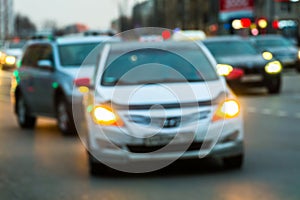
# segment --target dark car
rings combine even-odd
[[[253,45],[251,45],[250,41],[237,36],[221,36],[207,39],[203,42],[218,62],[218,66],[217,67],[220,75],[224,75],[229,85],[233,88],[238,88],[246,86],[249,87],[263,87],[267,88],[268,92],[273,94],[280,92],[281,84],[281,74],[282,68],[281,63],[273,58],[264,58],[262,54],[255,49]]]
[[[298,72],[300,72],[299,51],[297,46],[290,40],[282,36],[278,35],[262,35],[255,37],[251,38],[251,40],[256,48],[261,52],[266,51],[268,51],[272,53],[276,59],[277,59],[281,62],[284,67],[294,67],[296,68]]]
[[[12,90],[12,99],[14,99],[14,106],[20,128],[34,128],[37,117],[42,116],[57,118],[59,129],[65,134],[72,134],[76,132],[75,126],[72,113],[72,102],[81,100],[79,91],[78,94],[73,92],[73,84],[77,77],[83,63],[84,65],[84,71],[87,76],[93,74],[96,61],[96,57],[95,53],[91,53],[99,44],[111,38],[107,36],[93,36],[89,37],[68,37],[58,38],[54,41],[50,40],[39,40],[31,41],[26,45],[22,59],[21,65],[14,73],[14,82]],[[90,53],[90,58],[87,62],[83,62]]]

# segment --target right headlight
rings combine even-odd
[[[16,58],[13,56],[6,56],[5,60],[5,64],[10,65],[14,65],[16,62]]]
[[[269,62],[265,67],[265,71],[269,74],[277,74],[281,72],[282,70],[282,66],[280,62],[278,61],[271,61],[273,62]]]

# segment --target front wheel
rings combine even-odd
[[[20,94],[19,93],[16,103],[16,111],[17,115],[18,123],[20,127],[26,129],[30,129],[34,128],[34,127],[36,123],[36,117],[31,116],[30,112],[29,111],[28,106],[27,106],[23,96]]]
[[[296,68],[296,70],[299,74],[300,72],[300,63],[297,63]]]
[[[69,109],[67,102],[64,97],[59,97],[57,101],[56,106],[57,118],[58,126],[61,132],[65,135],[75,135],[76,131],[76,130],[73,118],[70,110]]]
[[[276,77],[269,78],[266,83],[266,86],[269,94],[276,94],[280,93],[281,87],[281,78],[280,76],[276,76]]]

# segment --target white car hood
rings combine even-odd
[[[6,55],[13,56],[17,57],[18,59],[22,54],[22,50],[20,49],[6,49],[5,51]]]
[[[74,79],[79,78],[91,78],[94,72],[94,66],[88,65],[90,66],[78,67],[62,67],[61,66],[60,71],[70,76]]]
[[[97,92],[96,101],[101,102],[106,102],[111,101],[116,104],[121,105],[134,105],[157,104],[180,103],[188,103],[202,101],[209,101],[214,99],[218,96],[224,91],[228,91],[226,86],[223,81],[217,80],[219,81],[211,81],[207,84],[203,82],[199,83],[184,83],[162,84],[158,84],[138,86],[126,86],[104,87],[100,87],[96,88]]]

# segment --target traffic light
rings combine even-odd
[[[241,21],[241,24],[243,28],[249,28],[251,25],[251,20],[248,18],[243,18],[239,21]]]
[[[232,28],[237,30],[239,29],[246,28],[250,28],[252,22],[251,21],[249,18],[242,18],[240,19],[236,19],[232,21]]]
[[[268,24],[268,22],[266,18],[260,18],[257,20],[257,24],[259,28],[263,29],[267,28]]]

